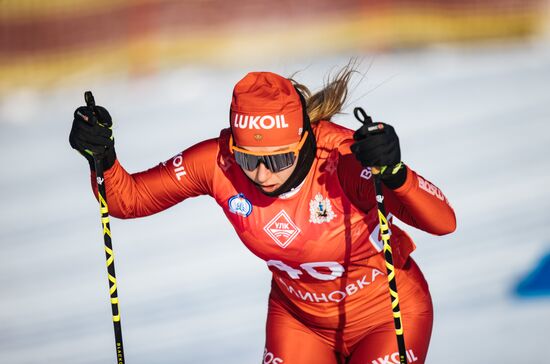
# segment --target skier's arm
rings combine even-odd
[[[456,217],[454,212],[447,199],[440,189],[419,175],[407,166],[407,176],[404,184],[400,187],[394,190],[386,187],[384,191],[385,200],[388,210],[401,220],[412,226],[419,228],[427,232],[437,235],[444,235],[453,232],[456,228]]]
[[[188,198],[211,193],[213,175],[216,164],[216,158],[218,147],[217,139],[211,139],[197,144],[168,160],[146,171],[130,174],[122,167],[118,160],[104,173],[109,207],[110,212],[113,216],[121,218],[131,218],[151,215],[164,210]],[[92,170],[91,183],[97,197],[97,188],[95,174]]]
[[[87,159],[90,165],[92,180],[92,186],[97,198],[97,184],[94,169],[94,158],[102,158],[107,199],[110,212],[113,216],[123,218],[139,217],[153,214],[163,210],[187,198],[204,194],[211,194],[213,177],[218,149],[217,139],[213,139],[198,144],[177,155],[168,161],[141,173],[130,174],[124,170],[117,159],[112,129],[112,120],[108,111],[100,106],[96,106],[97,115],[88,106],[82,106],[75,110],[73,122],[69,138],[70,145]]]
[[[436,187],[405,165],[405,181],[399,187],[392,189],[383,184],[386,209],[400,220],[410,225],[432,234],[441,235],[453,232],[456,227],[456,220],[454,212],[443,193]],[[375,194],[372,174],[368,168],[362,167],[353,154],[348,150],[351,142],[341,145],[338,169],[339,179],[347,196],[355,206],[366,212],[376,208]]]

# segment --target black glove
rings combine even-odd
[[[363,126],[354,133],[353,137],[356,142],[351,146],[351,150],[363,167],[377,167],[380,171],[380,177],[384,184],[391,189],[395,189],[403,185],[407,176],[406,167],[401,161],[401,154],[400,150],[399,139],[394,129],[391,125],[379,122],[373,123],[371,118],[366,114],[362,108],[355,108],[354,112],[356,117],[359,121],[363,122]]]
[[[69,137],[69,142],[72,148],[78,151],[88,160],[91,170],[95,170],[94,163],[94,157],[102,160],[104,171],[112,167],[116,159],[116,155],[114,147],[114,140],[112,132],[112,119],[108,111],[104,108],[100,106],[95,107],[99,115],[95,115],[89,107],[81,106],[75,110],[73,122]]]

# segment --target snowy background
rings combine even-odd
[[[137,172],[165,160],[194,143],[216,135],[226,125],[232,87],[249,70],[269,70],[288,76],[298,70],[297,80],[318,90],[326,74],[344,65],[351,56],[360,56],[365,79],[355,78],[346,112],[336,121],[355,129],[358,125],[351,113],[354,106],[363,106],[375,119],[392,123],[400,136],[404,161],[442,188],[457,212],[458,230],[452,235],[436,238],[408,227],[419,246],[413,256],[418,261],[430,285],[435,306],[435,324],[427,363],[548,363],[550,297],[520,298],[514,292],[516,286],[550,250],[550,48],[545,40],[530,43],[459,47],[437,47],[383,54],[336,54],[325,58],[281,59],[238,67],[206,67],[196,65],[137,79],[118,78],[45,92],[19,91],[0,99],[0,197],[3,204],[0,231],[0,363],[108,363],[116,361],[98,205],[90,191],[87,162],[67,144],[73,110],[83,103],[83,91],[92,89],[98,104],[108,107],[114,119],[117,154],[128,171]],[[259,363],[263,352],[264,328],[270,276],[265,264],[245,249],[213,200],[202,196],[146,219],[111,221],[127,363]]]

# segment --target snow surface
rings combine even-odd
[[[546,350],[550,337],[550,297],[523,299],[514,296],[514,287],[550,249],[550,48],[539,42],[508,45],[457,48],[435,47],[417,51],[361,55],[365,79],[355,78],[346,113],[336,120],[355,129],[358,125],[351,113],[353,106],[363,105],[375,119],[393,123],[400,136],[405,162],[442,188],[456,210],[459,230],[448,236],[434,237],[409,227],[418,247],[414,255],[429,281],[435,306],[435,321],[428,363],[548,363]],[[75,86],[41,93],[19,90],[0,101],[0,195],[3,205],[0,222],[0,363],[115,363],[115,353],[103,245],[97,204],[90,191],[86,161],[70,148],[67,141],[74,108],[83,103],[83,90],[93,89],[97,103],[106,106],[114,116],[117,153],[126,169],[133,172],[149,168],[197,142],[216,135],[226,124],[232,87],[248,70],[270,70],[286,75],[301,71],[295,78],[317,90],[328,72],[346,63],[352,53],[305,59],[277,59],[269,63],[227,67],[195,65],[138,79],[119,78],[91,83],[75,80]],[[111,220],[127,363],[259,363],[263,350],[265,314],[270,275],[264,263],[246,250],[212,199],[199,196],[152,217],[136,220]]]

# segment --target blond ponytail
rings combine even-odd
[[[297,89],[301,92],[305,99],[307,108],[308,115],[312,124],[322,120],[330,120],[333,116],[341,111],[348,95],[348,88],[351,77],[356,71],[355,67],[355,62],[351,61],[336,73],[334,77],[328,77],[323,88],[319,91],[313,94],[308,87],[295,81],[294,79],[290,78],[289,79]]]

